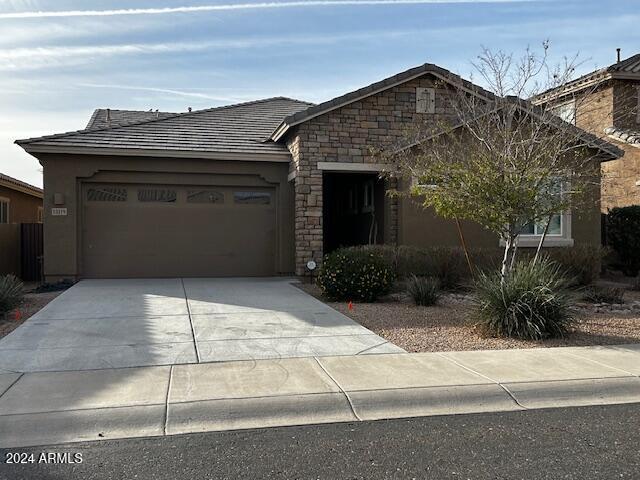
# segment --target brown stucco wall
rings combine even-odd
[[[82,276],[81,254],[81,239],[82,215],[80,199],[80,185],[84,181],[127,182],[146,183],[212,185],[222,176],[255,177],[274,186],[278,195],[276,261],[278,273],[291,273],[293,269],[293,234],[292,189],[287,179],[288,163],[225,161],[197,159],[87,155],[66,155],[40,154],[39,158],[44,169],[45,209],[44,240],[44,268],[46,280],[51,281],[66,278],[76,279]],[[67,216],[51,216],[52,207],[67,207]],[[64,194],[64,205],[54,205],[53,200],[56,193]]]
[[[4,186],[0,186],[0,198],[8,198],[10,203],[9,210],[9,223],[36,223],[38,220],[38,207],[42,207],[43,204],[42,199]]]

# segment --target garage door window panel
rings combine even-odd
[[[255,205],[271,205],[271,193],[267,192],[253,191],[235,191],[234,194],[234,201],[236,204]]]
[[[187,203],[198,204],[224,204],[224,195],[221,191],[213,190],[201,189],[203,190],[188,190],[187,195]]]
[[[137,194],[139,202],[148,203],[176,203],[177,199],[177,192],[175,189],[153,188],[142,188],[138,190]]]
[[[87,190],[87,201],[94,202],[127,202],[127,191],[125,188],[113,187],[93,187],[88,189]]]

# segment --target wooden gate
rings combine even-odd
[[[42,268],[43,262],[43,223],[21,223],[21,230],[20,238],[21,246],[20,250],[21,266],[21,277],[23,281],[41,281],[43,274]]]

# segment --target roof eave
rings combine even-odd
[[[28,187],[17,184],[13,182],[2,179],[0,179],[0,186],[2,186],[10,189],[16,191],[23,193],[42,199],[43,197],[43,192],[40,190],[35,190]]]
[[[287,163],[291,161],[291,156],[288,152],[278,153],[260,153],[245,151],[207,151],[185,150],[152,149],[97,147],[49,145],[43,144],[27,144],[21,146],[26,152],[33,155],[40,154],[63,154],[86,155],[102,155],[148,157],[175,158],[186,158],[216,160],[246,161]]]

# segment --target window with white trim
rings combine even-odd
[[[10,203],[9,199],[4,198],[0,198],[0,224],[8,224],[9,222],[9,203]]]
[[[538,244],[547,226],[547,229],[544,246],[565,246],[572,245],[573,241],[571,237],[571,215],[567,212],[561,212],[536,222],[532,222],[524,226],[521,231],[519,238],[519,244],[522,246],[534,246]],[[545,194],[552,195],[562,195],[566,188],[566,184],[559,179],[557,179]]]

